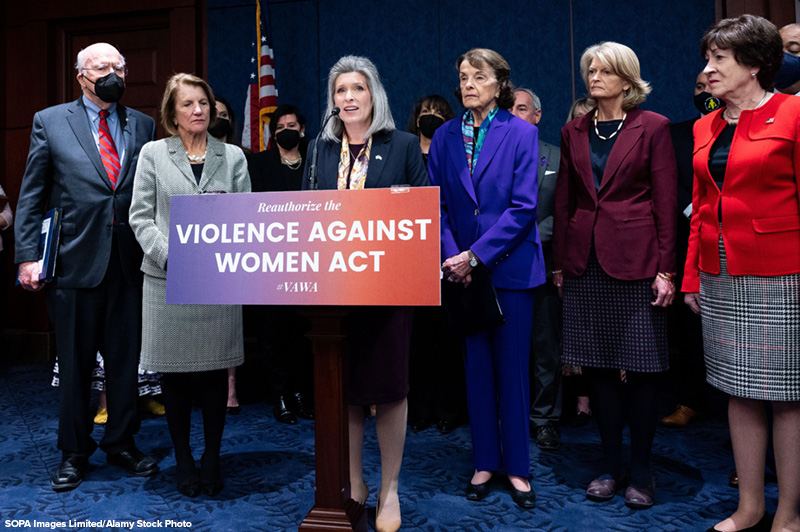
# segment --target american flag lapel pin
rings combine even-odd
[[[770,118],[765,121],[767,122],[765,123],[770,124],[774,122],[774,118]]]

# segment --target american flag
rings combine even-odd
[[[266,21],[266,12],[261,10],[261,1],[256,0],[256,37],[252,45],[250,82],[245,103],[244,122],[242,138],[242,145],[249,148],[255,153],[264,150],[267,146],[269,139],[268,127],[270,114],[276,109],[278,92],[275,84],[274,57],[269,36],[269,25]]]

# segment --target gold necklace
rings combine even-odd
[[[740,115],[735,117],[731,116],[729,112],[729,108],[726,107],[725,111],[722,114],[727,113],[728,118],[727,119],[728,121],[737,122],[741,115],[741,110]],[[763,95],[761,99],[758,103],[753,109],[754,110],[759,108],[763,104],[769,93],[765,90]]]
[[[597,124],[598,124],[598,120],[599,110],[596,109],[593,120],[594,128],[596,134],[598,138],[605,141],[609,140],[618,134],[622,127],[627,116],[627,113],[624,114],[616,130],[612,134],[607,137],[602,136],[599,132]]]
[[[302,156],[300,156],[297,160],[293,161],[289,161],[289,160],[282,156],[281,155],[281,160],[282,164],[283,164],[292,170],[297,170],[300,166],[302,163]]]

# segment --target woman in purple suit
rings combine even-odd
[[[488,496],[492,474],[502,469],[509,478],[513,500],[523,508],[533,508],[535,496],[529,482],[529,389],[528,372],[533,304],[533,288],[545,282],[544,264],[536,223],[538,138],[537,128],[509,113],[514,101],[509,65],[498,53],[487,49],[473,49],[460,57],[456,64],[460,81],[459,95],[466,109],[463,115],[447,122],[435,132],[429,154],[429,171],[432,183],[441,187],[442,243],[444,277],[450,282],[470,285],[474,268],[487,268],[507,323],[467,335],[465,358],[468,404],[471,423],[475,471],[466,491],[468,500],[478,501]]]

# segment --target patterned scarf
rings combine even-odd
[[[498,107],[495,106],[481,124],[479,128],[478,137],[473,149],[474,125],[474,119],[471,110],[468,108],[462,116],[462,135],[468,164],[471,176],[476,165],[477,165],[478,157],[486,137],[489,128],[498,111]]]
[[[350,165],[350,151],[348,137],[344,134],[342,140],[342,145],[338,170],[338,175],[337,188],[340,190],[347,189],[360,190],[364,188],[369,163],[372,141],[372,136],[369,137],[368,141],[358,154],[353,164],[352,170],[348,176]]]

